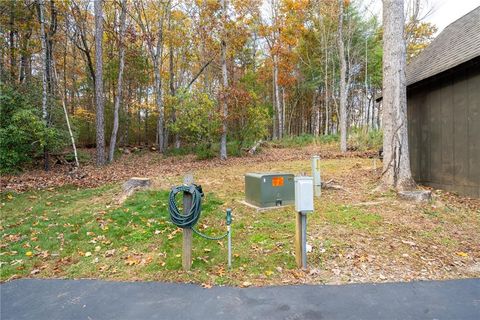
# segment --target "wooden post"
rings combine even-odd
[[[295,257],[296,263],[298,268],[302,268],[302,254],[303,250],[302,245],[302,220],[301,213],[297,211],[296,215],[296,219],[295,240]]]
[[[185,271],[190,270],[192,263],[192,228],[183,228],[183,236],[182,259],[182,266]],[[184,215],[188,214],[189,210],[191,209],[192,203],[192,196],[189,192],[184,192],[183,197],[183,203]],[[184,185],[192,185],[194,181],[193,176],[189,174],[184,177]]]

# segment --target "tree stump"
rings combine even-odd
[[[399,199],[400,198],[404,200],[416,202],[425,202],[430,200],[431,198],[431,191],[427,190],[418,190],[414,191],[402,191],[398,192]]]
[[[131,178],[123,184],[123,194],[125,198],[133,194],[136,190],[141,189],[145,189],[151,186],[151,182],[149,178],[132,177],[134,178]]]

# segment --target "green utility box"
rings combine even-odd
[[[245,190],[246,202],[253,205],[263,208],[268,207],[279,206],[293,204],[295,199],[294,180],[294,175],[286,173],[249,173],[245,175]]]

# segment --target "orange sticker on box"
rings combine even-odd
[[[273,177],[272,180],[272,186],[275,187],[279,187],[284,185],[284,178],[282,177]]]

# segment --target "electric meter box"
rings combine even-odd
[[[314,210],[313,195],[314,191],[313,186],[313,178],[305,176],[299,176],[294,178],[295,190],[295,210],[298,212],[313,212]]]
[[[295,192],[294,191],[294,175],[286,173],[249,173],[245,175],[245,192],[246,202],[261,208],[288,205],[294,203]]]

